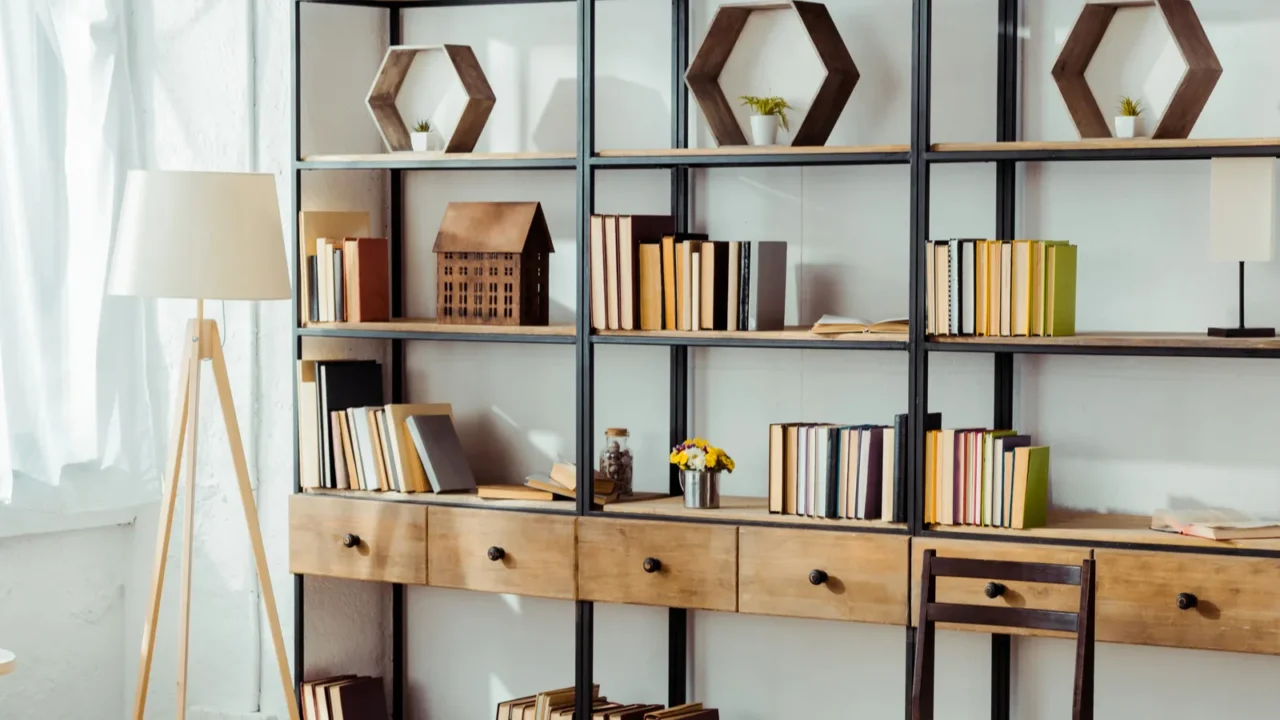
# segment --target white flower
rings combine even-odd
[[[706,460],[705,453],[701,448],[695,447],[691,447],[686,451],[688,458],[686,465],[691,470],[702,471],[706,469]]]

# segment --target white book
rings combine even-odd
[[[959,244],[960,250],[960,334],[971,335],[975,333],[976,276],[975,261],[975,240],[960,240]]]
[[[996,438],[993,442],[992,462],[993,490],[993,505],[995,519],[992,525],[1003,528],[1005,516],[1003,499],[1004,495],[1004,481],[1003,472],[1004,468],[1003,457],[1003,438]]]
[[[740,253],[741,241],[728,241],[728,256],[727,309],[727,331],[739,331],[738,323],[740,299],[739,285],[740,279]]]
[[[393,491],[405,492],[404,482],[400,474],[400,467],[397,457],[396,448],[398,444],[393,433],[389,419],[389,414],[385,408],[378,411],[377,416],[381,426],[381,438],[390,487]]]
[[[895,427],[887,427],[883,430],[882,437],[883,441],[882,450],[881,510],[880,519],[888,521],[893,519],[894,503],[894,480],[896,456],[895,439]]]
[[[317,290],[319,301],[319,316],[321,322],[333,322],[332,292],[333,284],[333,246],[329,239],[322,239],[317,250],[318,260],[318,286]]]
[[[990,433],[984,433],[983,438],[981,478],[983,497],[983,510],[982,519],[987,524],[994,525],[994,490],[992,482],[993,478],[993,465],[991,460],[993,448],[994,438]]]
[[[692,288],[689,305],[692,311],[689,330],[701,330],[701,279],[702,257],[701,252],[694,252],[692,256],[691,273]]]
[[[858,430],[860,437],[858,463],[858,474],[859,480],[856,498],[856,519],[862,520],[867,518],[867,509],[868,487],[872,480],[869,476],[869,464],[872,433],[868,429]]]
[[[683,275],[681,279],[681,286],[678,290],[681,299],[678,304],[681,309],[679,321],[679,330],[686,331],[692,330],[693,307],[692,302],[694,295],[692,282],[695,274],[692,270],[693,264],[693,249],[698,241],[686,240],[677,245],[678,250],[681,254],[681,264],[683,268]]]
[[[805,498],[806,514],[811,517],[815,515],[816,484],[817,476],[816,452],[819,428],[808,428],[810,450],[807,456],[808,467],[808,480]]]
[[[811,428],[805,427],[799,427],[797,434],[797,470],[796,475],[797,481],[796,515],[805,515],[807,508],[805,501],[808,483],[809,459],[809,432]]]
[[[814,505],[812,514],[818,517],[825,517],[829,493],[832,482],[830,467],[831,453],[833,449],[828,441],[828,428],[817,428],[815,449],[816,479],[814,490]]]

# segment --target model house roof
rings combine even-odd
[[[433,248],[433,252],[498,252],[503,253],[554,252],[550,234],[540,204],[536,202],[453,202],[448,204]]]

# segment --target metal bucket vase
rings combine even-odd
[[[681,485],[683,492],[683,504],[685,508],[694,509],[713,509],[720,508],[719,471],[713,470],[683,470],[681,474]]]

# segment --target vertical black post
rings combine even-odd
[[[1018,135],[1019,85],[1018,69],[1019,51],[1018,33],[1020,0],[999,0],[998,33],[997,142],[1015,141]],[[995,720],[1007,720],[1010,716],[1011,664],[1011,636],[993,634],[991,642],[991,717]],[[996,165],[997,181],[996,215],[996,239],[1012,240],[1015,234],[1017,192],[1016,183],[1017,164],[1013,161],[997,161]],[[994,356],[993,428],[1008,429],[1013,427],[1014,356],[1010,353],[999,353]]]
[[[585,470],[594,467],[593,447],[594,355],[591,340],[590,310],[591,306],[590,270],[590,217],[594,210],[594,172],[590,164],[594,151],[595,89],[594,66],[595,35],[594,0],[578,0],[578,120],[577,179],[577,272],[578,294],[576,320],[576,333],[577,467]],[[594,633],[593,602],[576,601],[575,636],[575,718],[592,717],[593,653]],[[594,493],[578,493],[576,509],[579,516],[588,515]]]
[[[305,259],[298,255],[298,214],[300,210],[302,170],[297,166],[300,160],[301,106],[301,3],[294,2],[292,13],[292,102],[293,120],[291,124],[291,189],[292,201],[290,247],[294,248],[294,288],[301,288],[302,263]],[[293,577],[293,676],[295,699],[301,708],[301,685],[304,675],[304,606],[305,576],[296,573]],[[302,359],[302,337],[297,331],[302,321],[298,300],[295,296],[292,310],[294,333],[292,338],[296,361]],[[299,457],[299,414],[293,412],[294,457]],[[294,362],[293,407],[298,408],[298,364]],[[295,494],[301,492],[300,469],[295,461],[293,488]]]
[[[1243,330],[1246,326],[1245,321],[1245,262],[1240,260],[1239,265],[1238,290],[1239,295],[1238,299],[1239,305],[1239,329]]]
[[[689,0],[672,0],[672,148],[688,148],[688,93],[683,80],[689,53]],[[671,607],[668,612],[668,707],[686,703],[688,691],[688,610]],[[688,389],[690,358],[690,348],[674,346],[670,350],[669,408],[670,414],[670,440],[673,447],[688,437]],[[678,232],[689,231],[690,171],[686,166],[671,169],[671,209]],[[679,470],[673,466],[669,470],[669,493],[673,495],[680,493]]]
[[[394,169],[389,171],[389,233],[391,272],[390,282],[391,310],[394,317],[403,317],[403,273],[404,263],[402,170]],[[404,684],[406,680],[405,651],[406,636],[405,585],[396,583],[392,588],[392,720],[403,720],[406,716]],[[391,347],[391,401],[395,403],[405,402],[405,349],[403,340],[391,340]],[[389,41],[392,46],[402,44],[402,17],[400,8],[389,8]]]
[[[910,148],[910,188],[911,202],[909,267],[908,417],[909,453],[908,460],[907,515],[910,532],[916,536],[923,530],[924,464],[926,416],[928,412],[928,355],[925,345],[926,292],[925,271],[925,254],[929,238],[930,170],[926,154],[930,147],[931,103],[931,0],[913,0],[912,110]],[[916,631],[909,627],[905,631],[906,646],[904,715],[910,720]]]

